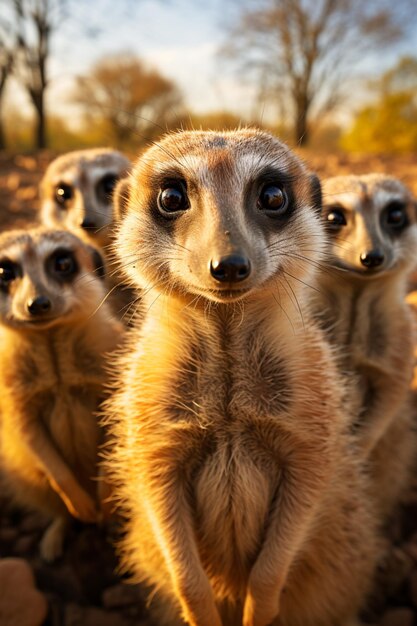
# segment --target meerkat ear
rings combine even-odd
[[[121,220],[126,211],[130,196],[130,182],[129,178],[122,178],[117,184],[113,194],[113,218],[115,222]]]
[[[313,207],[317,210],[318,213],[321,213],[322,205],[322,190],[320,180],[316,174],[310,174],[310,181],[311,195]]]
[[[93,269],[95,275],[101,279],[104,279],[106,275],[106,268],[105,264],[104,259],[100,253],[97,249],[92,247],[93,246],[88,246],[92,257]]]

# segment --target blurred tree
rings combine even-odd
[[[360,110],[351,129],[341,138],[341,146],[348,151],[385,153],[392,152],[417,152],[417,58],[405,57],[398,62],[394,67],[382,75],[380,79],[372,83],[372,87],[376,95],[375,102],[364,107]]]
[[[271,94],[283,110],[287,110],[292,120],[295,140],[302,145],[308,142],[311,127],[336,108],[346,97],[352,87],[348,80],[368,53],[384,48],[400,39],[410,24],[410,17],[415,9],[415,0],[369,0],[365,2],[361,0],[247,0],[239,5],[239,15],[228,33],[228,43],[222,48],[222,54],[239,64],[239,71],[245,70],[247,76],[257,81],[264,94]]]
[[[17,42],[14,58],[15,75],[25,88],[36,113],[35,136],[35,147],[44,148],[47,142],[46,121],[46,94],[49,83],[49,64],[52,52],[51,43],[57,31],[71,24],[76,33],[76,42],[81,37],[96,37],[112,27],[112,22],[108,20],[108,15],[93,14],[89,0],[0,0],[0,13],[8,16],[10,28]],[[113,16],[127,14],[133,15],[138,4],[137,0],[119,0],[119,2],[109,2],[109,11]]]
[[[36,113],[35,144],[38,149],[46,147],[45,95],[48,84],[47,64],[50,56],[50,44],[52,35],[62,22],[65,12],[66,0],[12,0],[15,12],[15,26],[18,44],[17,67],[18,75],[29,96]]]
[[[12,72],[14,52],[14,46],[15,42],[11,33],[10,25],[5,18],[0,19],[0,150],[5,149],[5,137],[3,121],[3,98],[7,81]]]
[[[132,134],[136,144],[144,143],[168,129],[184,114],[182,97],[178,89],[172,81],[162,76],[158,71],[148,68],[136,57],[128,53],[121,53],[117,55],[106,56],[93,66],[89,75],[79,78],[74,100],[84,108],[89,125],[94,124],[101,126],[107,138],[113,145],[122,148],[132,144]]]

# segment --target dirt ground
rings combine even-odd
[[[38,587],[47,597],[49,608],[48,616],[43,626],[149,626],[142,592],[138,587],[125,584],[116,572],[117,561],[109,537],[103,530],[75,523],[68,539],[65,556],[54,565],[47,565],[40,560],[38,553],[38,542],[47,522],[36,514],[23,512],[11,507],[8,502],[0,500],[0,558],[16,556],[27,560],[32,566]],[[363,617],[366,623],[381,626],[417,626],[417,478],[391,525],[390,531],[394,539],[394,548],[386,564],[381,564],[381,574],[385,582],[370,601]],[[8,155],[0,153],[0,229],[22,227],[36,220],[39,203],[37,185],[44,170],[54,155],[46,152],[34,156]],[[416,156],[384,157],[329,155],[302,153],[302,157],[308,162],[312,170],[323,176],[352,173],[385,172],[399,177],[417,194],[417,160]],[[0,626],[11,626],[4,623],[0,621]]]

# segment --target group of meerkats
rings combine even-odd
[[[190,131],[170,134],[143,153],[133,167],[123,155],[111,150],[78,151],[59,158],[50,165],[41,183],[41,226],[0,235],[0,459],[4,490],[20,503],[46,512],[52,520],[39,545],[42,557],[51,562],[62,554],[66,529],[72,516],[92,524],[109,512],[109,496],[123,530],[119,548],[122,567],[153,591],[148,605],[156,624],[203,626],[354,626],[375,580],[375,571],[389,545],[390,520],[412,475],[415,452],[415,428],[410,390],[414,359],[413,319],[405,299],[411,273],[417,262],[417,206],[410,192],[400,181],[385,175],[344,176],[319,181],[287,146],[264,131],[246,129],[227,132]]]

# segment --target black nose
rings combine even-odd
[[[92,220],[89,218],[84,218],[81,224],[81,227],[85,229],[95,228],[96,227],[96,223]]]
[[[37,296],[36,298],[32,299],[27,302],[27,308],[30,314],[34,316],[38,316],[47,313],[51,308],[51,303],[49,299],[45,296]]]
[[[210,263],[210,270],[211,274],[216,281],[223,282],[239,282],[245,280],[250,274],[251,268],[249,259],[238,255],[231,255],[217,259],[212,259]]]
[[[384,255],[379,249],[376,249],[364,252],[360,255],[360,260],[363,265],[368,268],[379,267],[384,261]]]

